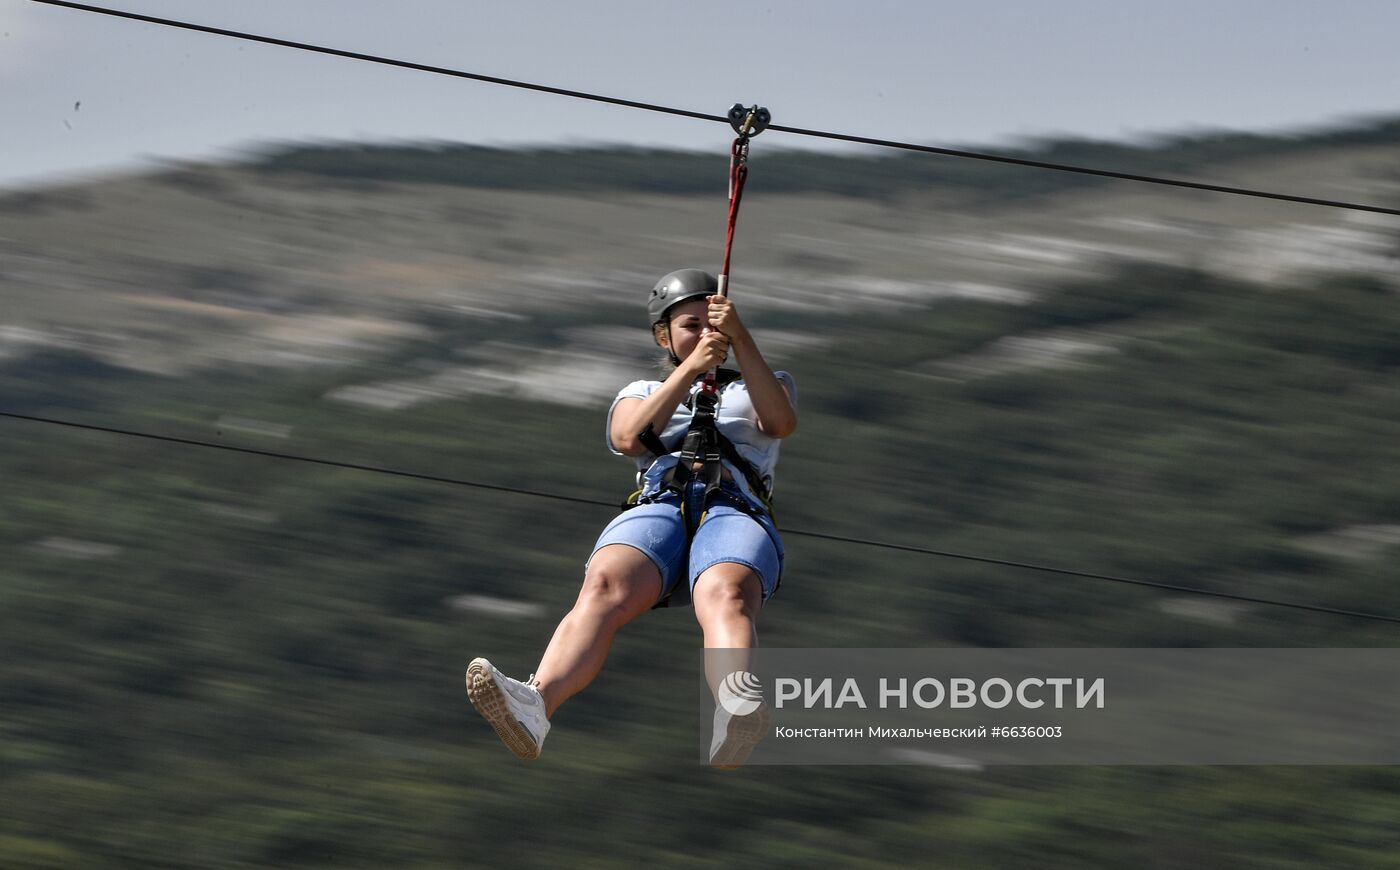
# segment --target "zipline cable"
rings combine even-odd
[[[32,0],[39,3],[148,23],[345,58],[430,73],[468,79],[493,84],[542,92],[551,94],[703,120],[728,122],[725,116],[698,112],[498,77],[294,41],[180,21],[62,0]]]
[[[418,63],[260,35],[61,0],[31,0],[37,3],[153,24],[425,72],[462,78],[493,84],[714,122],[729,123],[725,116],[689,110]],[[966,150],[947,148],[783,125],[772,125],[767,129],[791,134],[957,158],[984,161],[1156,185],[1358,211],[1400,216],[1400,208],[1396,208],[1155,176]]]
[[[1119,583],[1181,593],[1312,612],[1363,620],[1400,624],[1400,616],[1258,597],[1153,581],[1062,568],[895,543],[788,528],[783,528],[783,534],[841,543],[1014,568],[1077,578]],[[423,481],[616,509],[618,505],[614,502],[480,482],[463,479],[289,453],[242,447],[197,439],[184,438],[34,415],[0,411],[0,417],[30,422],[188,446],[384,475]]]

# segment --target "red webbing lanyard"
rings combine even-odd
[[[728,282],[734,237],[743,189],[748,173],[747,159],[748,155],[748,136],[741,136],[734,141],[731,151],[731,158],[729,182],[729,205],[726,240],[722,269],[718,278],[718,295],[727,296]]]
[[[730,111],[731,123],[739,134],[732,145],[729,179],[729,205],[725,248],[722,268],[717,279],[717,295],[727,296],[733,243],[744,185],[748,174],[749,138],[768,125],[768,112],[756,106],[746,110],[738,103]],[[706,373],[701,390],[708,397],[717,397],[716,367]]]

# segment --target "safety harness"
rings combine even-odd
[[[700,389],[685,402],[692,410],[692,419],[689,427],[677,444],[667,445],[648,422],[638,439],[657,458],[681,451],[681,457],[662,480],[660,490],[649,496],[644,496],[639,472],[639,486],[622,506],[624,510],[675,496],[680,496],[679,508],[688,543],[692,540],[714,505],[724,504],[750,516],[762,526],[776,528],[776,516],[773,508],[771,481],[738,452],[737,447],[716,427],[712,411],[707,422],[700,422],[700,397],[705,394]],[[721,486],[723,466],[721,460],[739,471],[752,492],[764,506],[761,511],[747,499]],[[705,458],[701,467],[695,469],[695,461],[686,459],[686,455],[697,431],[705,432],[704,452],[693,455]],[[715,374],[717,382],[722,386],[740,378],[739,372],[720,368]],[[654,605],[653,609],[669,606],[671,597],[681,590],[679,586]],[[780,569],[773,593],[781,586],[781,558]],[[688,576],[688,567],[681,572]]]
[[[699,391],[686,400],[686,406],[692,410],[692,420],[680,443],[668,446],[655,431],[651,422],[638,436],[639,442],[658,458],[681,451],[680,459],[662,480],[660,492],[653,499],[663,494],[678,494],[682,496],[681,511],[686,520],[687,534],[691,538],[702,520],[704,512],[715,498],[722,498],[752,515],[758,511],[745,500],[733,498],[721,488],[723,466],[721,460],[739,471],[749,490],[758,498],[769,518],[776,520],[772,502],[772,484],[756,466],[741,455],[734,443],[720,432],[712,415],[708,422],[697,425]],[[696,458],[686,458],[696,432],[704,432],[704,451],[691,456],[715,456],[714,460],[704,459],[702,469],[695,470]],[[732,370],[719,368],[715,377],[721,387],[739,379],[741,374]],[[644,501],[641,487],[629,497],[625,507],[631,507]]]
[[[720,397],[720,387],[739,378],[739,373],[716,366],[706,374],[699,388],[685,402],[692,412],[692,418],[679,446],[680,460],[668,473],[661,493],[643,500],[640,489],[628,499],[627,508],[669,494],[677,494],[681,497],[680,507],[688,541],[692,540],[712,503],[722,501],[758,519],[759,512],[744,498],[732,495],[721,487],[723,463],[727,462],[743,475],[750,491],[760,499],[772,521],[771,484],[752,464],[742,457],[733,443],[718,430],[716,419]],[[717,278],[717,295],[727,296],[732,249],[740,204],[748,172],[749,140],[768,126],[772,118],[768,110],[758,106],[746,107],[737,103],[728,111],[728,118],[737,135],[732,145],[729,175],[729,205],[723,266]],[[639,435],[639,441],[657,458],[675,453],[678,446],[665,445],[650,422]],[[668,606],[668,596],[655,606]]]

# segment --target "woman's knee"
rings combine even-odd
[[[697,618],[702,621],[711,616],[745,615],[751,618],[756,615],[761,603],[762,589],[760,579],[756,572],[746,566],[735,563],[720,563],[709,568],[697,578],[692,596]]]
[[[660,596],[660,572],[644,553],[623,545],[614,545],[602,549],[590,560],[575,608],[601,614],[606,618],[625,622],[650,608]]]

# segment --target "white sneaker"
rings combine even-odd
[[[766,703],[760,703],[758,707],[745,715],[736,715],[721,705],[716,706],[713,723],[713,734],[710,752],[710,765],[718,769],[731,770],[741,767],[757,745],[766,735],[771,719],[769,708]]]
[[[491,726],[509,749],[519,758],[530,760],[538,758],[550,726],[543,697],[533,685],[510,678],[502,674],[486,659],[478,657],[472,660],[466,671],[466,687],[469,698],[476,709]]]

